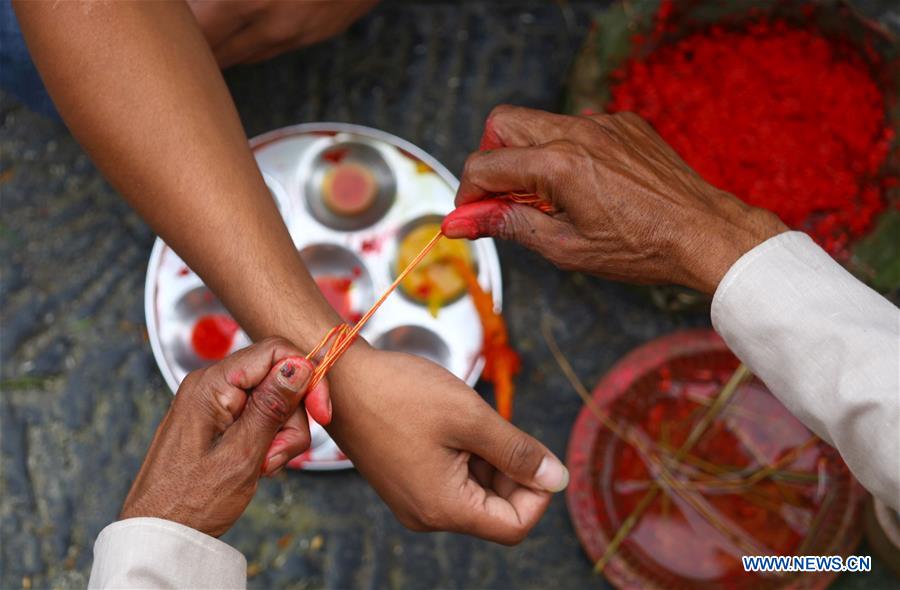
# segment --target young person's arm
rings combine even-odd
[[[295,326],[291,335],[298,347],[311,348],[339,319],[320,294],[301,261],[257,167],[227,87],[190,11],[182,3],[162,2],[17,2],[17,14],[34,60],[63,119],[109,181],[169,245],[202,277],[253,337],[283,332],[286,326]],[[278,305],[289,298],[291,305]],[[278,315],[267,311],[277,307]]]
[[[62,117],[105,175],[164,240],[203,278],[253,339],[280,334],[307,351],[340,320],[321,295],[297,253],[256,166],[234,106],[212,54],[186,4],[179,2],[17,2],[15,8],[30,50]],[[560,462],[540,443],[501,419],[474,391],[437,365],[410,355],[378,351],[359,340],[329,373],[334,417],[328,431],[404,523],[413,528],[455,530],[503,542],[517,542],[533,527],[550,502],[548,492],[564,488],[569,476]],[[271,450],[270,465],[284,460],[276,448]]]

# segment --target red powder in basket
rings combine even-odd
[[[884,97],[863,56],[846,44],[788,24],[762,20],[735,31],[715,27],[660,47],[643,59],[628,60],[616,74],[609,111],[634,111],[648,120],[668,143],[711,184],[733,193],[749,204],[774,211],[788,225],[808,232],[831,254],[844,258],[848,242],[870,229],[874,217],[884,208],[886,181],[875,178],[888,154],[894,134],[886,119]]]
[[[193,328],[191,340],[195,353],[201,358],[208,360],[219,360],[225,357],[231,348],[235,334],[239,328],[238,324],[229,316],[224,314],[210,314],[200,318]]]

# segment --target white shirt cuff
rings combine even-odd
[[[836,447],[854,474],[867,489],[893,507],[900,507],[900,311],[892,303],[854,277],[802,232],[785,232],[767,240],[742,256],[724,276],[714,295],[711,312],[713,325],[734,353],[754,372],[786,407],[817,435]]]
[[[102,530],[94,545],[94,560],[88,588],[246,588],[246,560],[240,552],[223,542],[189,527],[174,522],[156,518],[132,518],[112,523]]]

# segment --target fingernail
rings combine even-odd
[[[444,220],[442,231],[447,237],[454,238],[461,238],[474,239],[479,238],[477,224],[471,220],[466,218],[452,218]]]
[[[312,369],[309,362],[301,359],[287,359],[282,365],[279,372],[279,378],[284,386],[293,391],[298,391],[302,385],[306,383],[311,373]]]
[[[277,453],[267,457],[265,465],[265,475],[272,475],[282,467],[284,466],[288,458],[285,453]]]
[[[569,480],[569,473],[565,466],[558,460],[554,457],[549,456],[545,456],[539,466],[534,476],[535,483],[550,492],[556,493],[563,490],[567,487]]]

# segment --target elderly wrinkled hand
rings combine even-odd
[[[746,205],[736,197],[705,182],[638,116],[631,113],[588,116],[566,116],[517,107],[499,106],[488,117],[480,151],[468,157],[456,200],[458,208],[446,218],[442,227],[447,237],[470,238],[489,236],[515,240],[535,250],[561,268],[587,272],[612,279],[638,283],[673,283],[712,293],[727,270],[746,251],[788,228],[772,213]],[[508,193],[533,193],[554,206],[550,216],[534,208],[490,197]]]
[[[326,384],[323,380],[307,395],[307,390],[313,367],[293,345],[283,339],[271,338],[244,349],[207,368],[190,373],[183,381],[167,414],[158,428],[143,464],[125,502],[120,518],[154,517],[179,523],[212,536],[222,535],[236,522],[252,499],[261,475],[270,475],[280,470],[288,460],[310,447],[310,434],[306,413],[300,405],[305,396],[313,416],[326,422],[331,415]]]

